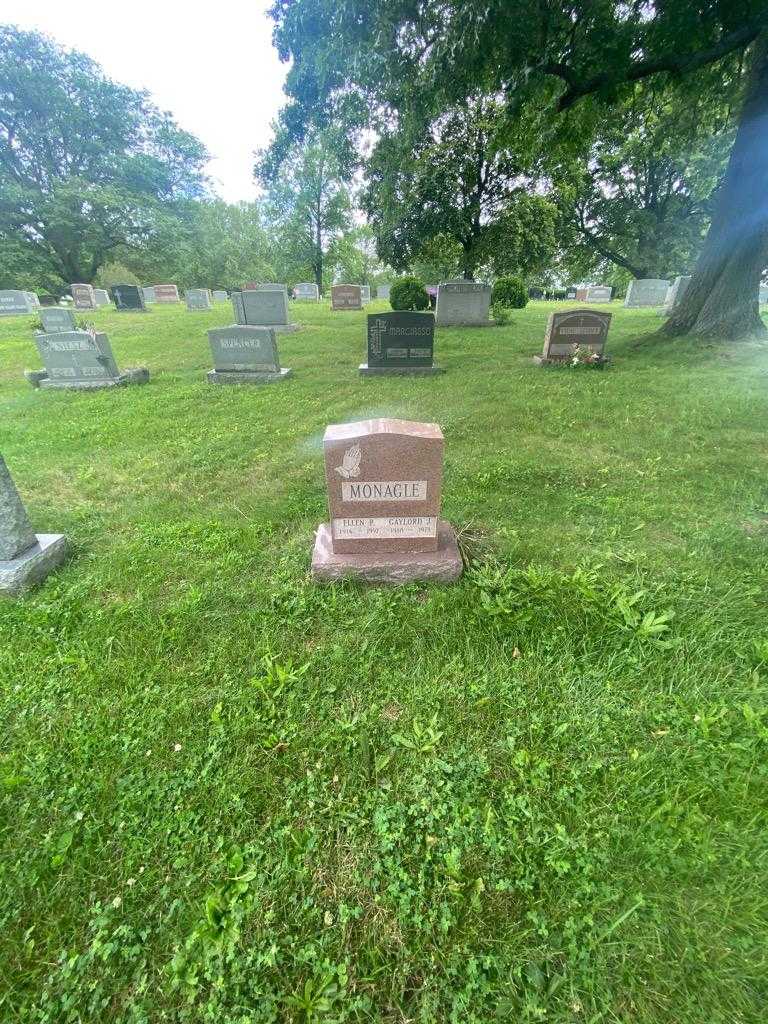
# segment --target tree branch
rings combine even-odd
[[[685,74],[713,63],[732,52],[751,44],[765,25],[765,18],[744,26],[722,37],[719,42],[709,49],[693,53],[669,53],[661,57],[637,61],[623,73],[618,75],[607,72],[580,81],[574,70],[565,64],[555,62],[541,65],[540,70],[561,78],[568,87],[559,99],[556,110],[561,112],[571,107],[580,99],[605,87],[619,85],[641,80],[657,73]]]

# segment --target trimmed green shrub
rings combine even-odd
[[[400,279],[392,284],[390,294],[390,304],[394,310],[405,310],[420,311],[429,308],[429,296],[422,281],[415,277],[408,276]]]
[[[524,308],[528,300],[527,289],[521,278],[510,276],[505,276],[498,279],[495,283],[492,290],[492,304],[510,308]]]

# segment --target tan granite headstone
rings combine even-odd
[[[358,310],[362,309],[362,296],[361,287],[357,285],[349,285],[344,284],[333,286],[331,290],[331,302],[332,310]]]
[[[319,528],[313,559],[314,577],[328,580],[350,575],[376,582],[404,582],[414,579],[454,580],[461,574],[461,562],[452,528],[440,519],[444,439],[438,424],[383,418],[328,426],[324,438],[325,472],[331,521]]]

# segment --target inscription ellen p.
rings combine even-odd
[[[344,540],[401,538],[402,539],[431,538],[437,536],[437,517],[423,516],[407,516],[403,517],[357,517],[334,518],[332,522],[332,539]]]
[[[425,501],[427,497],[427,480],[418,481],[366,481],[346,482],[342,483],[342,498],[343,502],[368,501]]]

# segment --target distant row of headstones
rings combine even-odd
[[[231,300],[236,323],[207,330],[214,365],[206,377],[210,384],[268,383],[288,379],[292,371],[280,365],[277,343],[278,334],[298,331],[299,324],[291,322],[286,287],[275,285],[233,293]],[[120,371],[107,335],[92,328],[79,329],[75,312],[67,307],[41,308],[42,331],[35,332],[35,341],[44,369],[24,372],[31,385],[45,389],[89,389],[148,382],[150,373],[143,368]],[[434,360],[435,327],[440,321],[432,312],[398,312],[370,314],[367,318],[367,361],[358,366],[361,376],[400,375],[431,375],[443,372]],[[605,362],[605,347],[612,314],[593,310],[579,309],[550,314],[542,355],[535,360],[542,365],[568,362]],[[450,291],[450,310],[457,324],[466,324],[478,313],[477,290]]]

